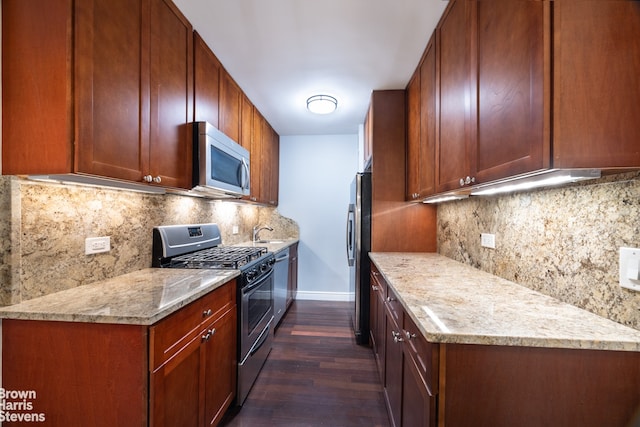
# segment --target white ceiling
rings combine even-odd
[[[201,35],[237,83],[280,135],[355,134],[364,119],[372,89],[404,89],[416,66],[435,26],[448,2],[441,0],[173,0]],[[335,96],[338,100],[338,109],[331,115],[315,115],[306,110],[306,98],[319,93]]]

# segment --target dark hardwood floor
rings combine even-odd
[[[238,411],[230,411],[220,425],[228,427],[294,426],[298,427],[315,426],[347,427],[352,426],[380,427],[389,425],[381,387],[371,349],[356,344],[350,327],[349,312],[352,303],[343,302],[305,301],[294,301],[276,332],[272,351],[242,408]]]

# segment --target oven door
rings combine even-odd
[[[256,342],[265,328],[273,317],[273,294],[274,290],[273,271],[271,270],[265,275],[253,282],[241,288],[240,339],[240,360],[244,359],[249,351]]]

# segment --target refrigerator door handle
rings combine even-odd
[[[347,218],[346,241],[346,247],[348,266],[355,266],[354,235],[355,232],[354,225],[355,205],[350,203],[348,210]]]

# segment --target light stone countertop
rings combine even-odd
[[[0,308],[0,318],[11,319],[68,321],[76,322],[148,325],[153,324],[191,302],[201,297],[240,275],[240,270],[213,270],[148,268],[100,281],[25,301],[19,304]]]
[[[640,351],[640,331],[623,325],[530,289],[435,253],[370,253],[370,257],[390,286],[394,289],[407,312],[429,342],[442,343],[476,344],[631,351]]]
[[[260,247],[266,247],[269,252],[276,253],[285,249],[300,241],[296,238],[286,238],[280,239],[276,238],[272,238],[265,243],[258,242],[248,241],[243,242],[234,246]]]

